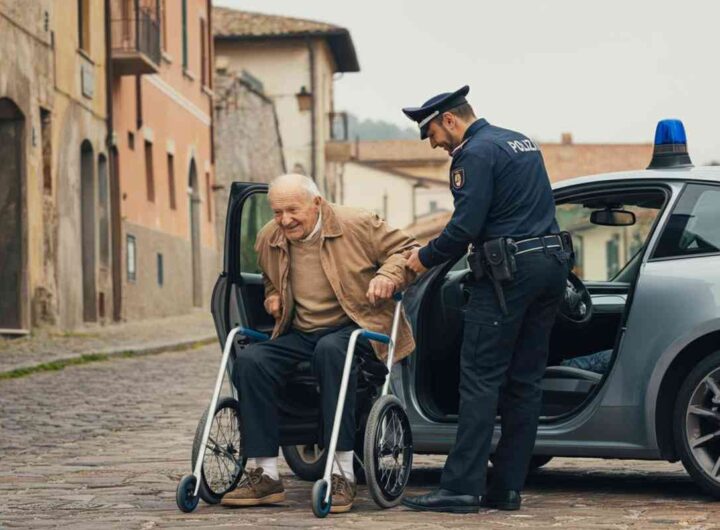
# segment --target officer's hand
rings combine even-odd
[[[411,269],[418,274],[422,274],[428,270],[422,263],[419,258],[419,248],[415,248],[406,252],[403,257],[407,258],[407,267]]]
[[[377,275],[370,282],[366,296],[373,306],[374,305],[381,300],[388,299],[393,295],[396,287],[394,282],[385,276]]]
[[[266,298],[264,302],[264,306],[267,313],[271,315],[276,319],[279,319],[281,315],[281,300],[280,295],[275,294]]]

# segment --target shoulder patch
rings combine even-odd
[[[463,168],[456,168],[451,171],[451,184],[454,189],[460,189],[464,186],[465,182],[465,176]]]

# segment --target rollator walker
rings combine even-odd
[[[341,421],[357,339],[361,337],[388,345],[388,355],[384,364],[375,358],[358,357],[358,407],[356,433],[355,460],[360,467],[356,475],[364,475],[371,497],[380,508],[389,508],[400,504],[412,468],[413,448],[410,424],[403,405],[397,397],[389,394],[396,339],[402,311],[402,294],[396,293],[393,297],[396,302],[390,336],[361,328],[353,331],[349,340],[330,440],[322,477],[316,481],[312,489],[312,511],[318,517],[326,517],[332,507],[331,476]],[[232,382],[230,362],[235,362],[235,347],[243,348],[252,342],[269,340],[269,334],[238,326],[230,331],[225,341],[222,357],[210,405],[198,424],[193,445],[191,463],[193,472],[180,480],[176,493],[177,506],[184,512],[193,512],[201,498],[208,504],[218,504],[224,495],[235,489],[243,476],[247,458],[243,453],[240,407],[238,393]],[[320,442],[318,421],[308,422],[306,417],[299,420],[294,418],[292,410],[285,410],[285,415],[281,414],[280,439],[284,451],[288,444]],[[219,397],[225,375],[229,379],[233,397]],[[304,389],[313,388],[314,398],[318,398],[317,385],[310,377],[304,376]]]

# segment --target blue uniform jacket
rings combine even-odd
[[[420,250],[419,257],[424,267],[429,268],[464,254],[470,243],[479,243],[499,237],[510,237],[519,240],[558,232],[553,195],[540,150],[530,139],[519,133],[491,125],[484,119],[478,119],[467,129],[462,145],[454,151],[450,172],[450,187],[454,197],[454,213],[441,234]]]

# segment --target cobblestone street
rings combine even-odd
[[[720,506],[701,493],[678,464],[648,462],[556,459],[529,479],[521,512],[484,511],[477,515],[456,516],[410,512],[402,508],[381,512],[368,497],[365,486],[359,488],[359,501],[351,513],[319,520],[312,515],[309,504],[311,484],[294,479],[284,465],[282,469],[289,498],[283,506],[241,510],[201,504],[193,514],[180,514],[173,499],[178,478],[189,470],[189,455],[196,422],[208,401],[219,355],[216,344],[198,349],[70,367],[58,372],[44,373],[0,382],[0,455],[0,528],[117,528],[128,529],[238,527],[435,528],[482,527],[499,528],[720,528]],[[409,492],[421,491],[436,484],[443,457],[420,457],[417,461]]]

